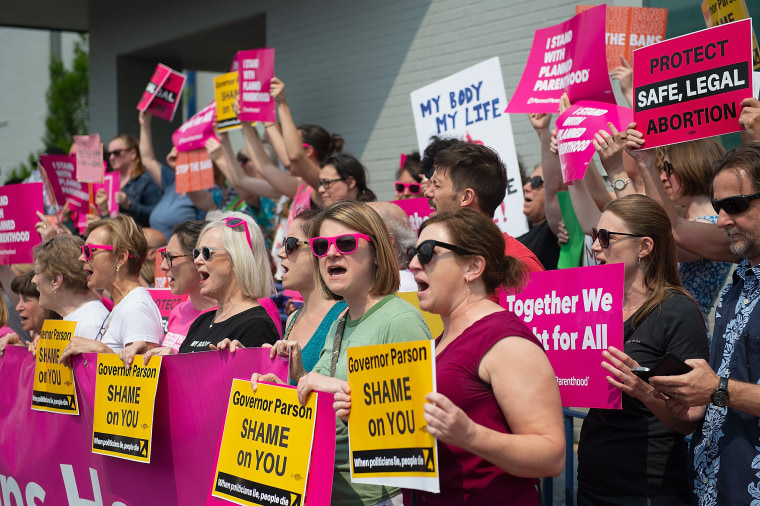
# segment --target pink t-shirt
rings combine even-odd
[[[191,300],[187,300],[179,304],[170,312],[167,325],[167,332],[160,346],[170,346],[176,354],[187,335],[190,326],[198,316],[208,311],[215,310],[216,306],[205,311],[199,311],[194,308]]]
[[[272,319],[281,339],[282,337],[282,323],[279,311],[275,303],[271,298],[266,297],[257,300],[263,306],[267,313]]]

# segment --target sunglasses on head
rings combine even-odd
[[[427,240],[422,242],[417,246],[412,246],[407,249],[407,260],[410,264],[414,257],[417,256],[419,263],[424,266],[430,262],[435,252],[435,245],[452,251],[460,255],[472,255],[476,254],[461,247],[454,245],[434,240]]]
[[[252,250],[252,243],[247,222],[243,219],[234,217],[229,217],[224,220],[224,222],[227,227],[233,228],[237,227],[242,226],[245,232],[248,243],[251,250]]]
[[[739,214],[745,212],[749,207],[751,201],[760,198],[760,193],[756,193],[749,195],[741,195],[733,196],[718,200],[712,198],[711,203],[717,214],[722,210],[731,215]]]
[[[309,241],[301,240],[295,237],[286,237],[283,241],[282,245],[285,250],[285,255],[288,256],[292,255],[297,248],[299,244],[308,245]]]
[[[209,247],[204,247],[202,248],[194,248],[192,254],[194,259],[196,259],[202,255],[204,261],[209,261],[215,252],[223,251],[227,251],[221,248]]]
[[[317,237],[310,239],[309,243],[313,254],[317,257],[323,257],[327,255],[331,244],[335,245],[336,250],[342,254],[350,254],[354,252],[358,249],[358,239],[363,239],[371,243],[370,236],[360,233],[355,233],[351,234],[344,234],[332,237]]]
[[[403,193],[407,188],[410,194],[419,194],[421,187],[420,183],[404,183],[397,180],[394,184],[396,192],[400,194]]]
[[[82,246],[82,253],[85,259],[85,260],[89,261],[92,257],[95,249],[108,250],[113,251],[114,247],[110,245],[86,244]],[[129,259],[134,257],[128,252]]]
[[[165,250],[161,251],[160,252],[163,261],[165,261],[170,268],[172,267],[173,259],[183,257],[187,257],[192,255],[188,254],[172,255]]]
[[[526,181],[530,184],[531,188],[536,189],[540,187],[543,183],[544,182],[542,178],[542,177],[537,175],[530,178]]]
[[[605,249],[609,247],[610,235],[620,235],[634,237],[645,237],[644,235],[627,233],[613,232],[606,229],[598,229],[592,228],[592,241],[599,241],[600,246]]]

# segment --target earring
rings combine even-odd
[[[56,294],[57,292],[57,290],[55,289],[53,289],[53,293]]]
[[[644,268],[642,261],[642,257],[639,257],[638,260],[638,266],[640,270],[643,270]]]
[[[120,270],[120,268],[117,264],[116,269],[117,274]]]

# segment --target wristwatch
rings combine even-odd
[[[618,178],[613,181],[612,185],[614,189],[618,191],[622,191],[630,182],[631,184],[631,179],[629,178],[621,179],[623,178]]]
[[[718,407],[723,407],[727,406],[729,402],[728,383],[728,378],[721,376],[719,380],[719,384],[717,388],[711,397],[711,400],[714,405]]]

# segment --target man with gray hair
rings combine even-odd
[[[367,202],[380,216],[385,223],[391,237],[391,241],[399,267],[400,275],[400,283],[399,292],[404,292],[417,291],[417,286],[412,273],[408,268],[406,253],[407,249],[415,244],[416,238],[410,224],[409,219],[405,212],[398,206],[390,202]]]

